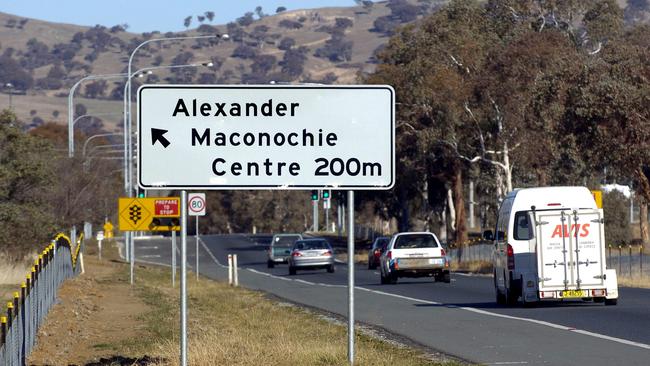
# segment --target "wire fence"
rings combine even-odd
[[[650,276],[650,254],[647,253],[642,245],[628,245],[620,246],[608,245],[606,252],[606,264],[607,268],[616,269],[618,277],[628,277],[632,278],[639,277],[646,277]],[[459,248],[455,247],[449,248],[448,255],[452,261],[459,263],[484,262],[492,263],[494,252],[494,245],[479,241],[474,241],[469,245],[462,249],[462,255]]]
[[[65,280],[75,276],[80,273],[82,265],[78,260],[83,249],[82,247],[83,233],[79,238],[74,246],[70,239],[64,234],[58,234],[42,252],[35,261],[30,273],[27,274],[25,282],[21,284],[20,291],[14,293],[14,299],[7,304],[6,316],[0,317],[1,324],[0,353],[0,365],[12,366],[25,365],[27,357],[30,353],[35,343],[38,330],[50,309],[56,301],[58,289]]]

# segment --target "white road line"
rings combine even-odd
[[[136,258],[137,261],[137,258],[159,258],[162,256],[160,255],[138,255]]]
[[[460,307],[437,302],[420,299],[361,287],[355,286],[355,289],[369,292],[381,295],[388,296],[418,303],[434,305],[442,305],[483,315],[527,322],[549,327],[555,329],[564,330],[592,337],[650,350],[650,345],[624,339],[587,331],[539,320],[513,316],[491,312],[470,307]],[[320,286],[329,287],[348,287],[345,285],[333,285],[321,283],[316,283],[307,281],[276,276],[268,273],[249,268],[245,268],[250,272],[286,281],[298,281]],[[215,262],[220,266],[225,267],[219,263],[211,252],[202,241],[204,247]]]
[[[136,249],[141,250],[157,250],[160,248],[157,246],[141,246],[143,247],[139,247]]]
[[[300,279],[296,279],[293,281],[298,282],[310,285],[316,285],[316,283],[314,283]]]
[[[486,363],[486,365],[511,365],[524,364],[528,364],[528,362],[526,361],[503,361],[505,362],[500,362]]]
[[[215,263],[216,265],[221,267],[222,268],[228,268],[228,267],[220,263],[207,246],[200,236],[199,235],[199,240],[202,246],[207,252],[208,254]]]

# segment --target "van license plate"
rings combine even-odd
[[[587,292],[582,290],[564,290],[566,291],[561,291],[560,296],[562,298],[579,298],[588,297]]]

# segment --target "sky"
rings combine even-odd
[[[125,23],[129,25],[128,31],[137,33],[150,32],[155,30],[163,32],[184,30],[183,19],[190,15],[201,15],[208,11],[212,11],[216,14],[212,24],[224,24],[234,20],[248,11],[253,11],[258,6],[262,6],[264,13],[273,15],[279,6],[284,6],[289,10],[335,6],[354,6],[354,0],[214,0],[57,0],[0,0],[0,11],[20,16],[55,22],[92,26],[98,24],[110,27],[114,25]],[[199,24],[194,17],[191,28]]]

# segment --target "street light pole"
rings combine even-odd
[[[12,110],[13,110],[12,101],[13,89],[14,85],[11,83],[6,83],[5,86],[8,90],[9,98],[9,109]]]
[[[86,140],[84,143],[82,151],[82,156],[86,157],[86,148],[89,142],[94,139],[96,138],[103,137],[111,136],[115,136],[124,135],[121,133],[106,133],[102,134],[99,134],[93,135],[86,139]]]
[[[129,180],[132,179],[132,173],[131,160],[133,156],[131,136],[132,124],[132,110],[131,103],[132,87],[131,89],[132,67],[133,59],[138,50],[149,43],[158,42],[163,42],[177,40],[203,39],[212,38],[218,38],[220,35],[211,35],[207,36],[193,36],[175,37],[157,38],[144,41],[135,48],[130,55],[127,70],[127,74],[128,76],[126,85],[127,87],[127,92],[125,96],[127,100],[127,107],[128,113],[124,115],[128,117],[127,131],[129,132],[125,134],[126,138],[127,152],[127,159],[129,163]],[[129,188],[129,197],[131,197],[133,187],[132,180]],[[222,38],[227,39],[227,35],[222,36]]]
[[[74,93],[77,87],[83,82],[89,80],[106,79],[123,78],[128,74],[121,73],[119,74],[112,74],[90,75],[83,78],[77,81],[71,88],[68,95],[68,157],[71,158],[74,156],[74,132],[73,128],[74,122],[74,105],[73,101]]]
[[[131,74],[124,86],[123,96],[124,102],[124,109],[123,113],[124,117],[124,132],[125,130],[124,141],[125,146],[124,155],[124,160],[125,176],[125,185],[125,192],[128,192],[132,190],[134,185],[132,183],[133,176],[132,163],[129,157],[132,157],[131,134],[130,114],[131,110],[127,106],[127,93],[130,86],[130,79],[137,76],[138,77],[151,74],[157,70],[204,66],[209,67],[213,66],[211,62],[206,62],[202,63],[198,63],[177,65],[155,66],[142,68]]]
[[[123,117],[124,127],[124,154],[123,158],[124,170],[124,190],[128,197],[133,197],[133,177],[132,144],[131,135],[132,131],[131,124],[131,98],[128,92],[130,90],[131,80],[134,76],[142,76],[146,74],[151,74],[154,70],[204,66],[210,67],[213,63],[209,62],[207,63],[187,64],[179,65],[157,66],[147,67],[140,69],[133,73],[126,74],[127,78],[124,87],[123,95],[124,101]],[[130,283],[133,284],[133,273],[134,261],[133,238],[132,233],[126,231],[125,238],[126,258],[131,264],[131,276]]]

